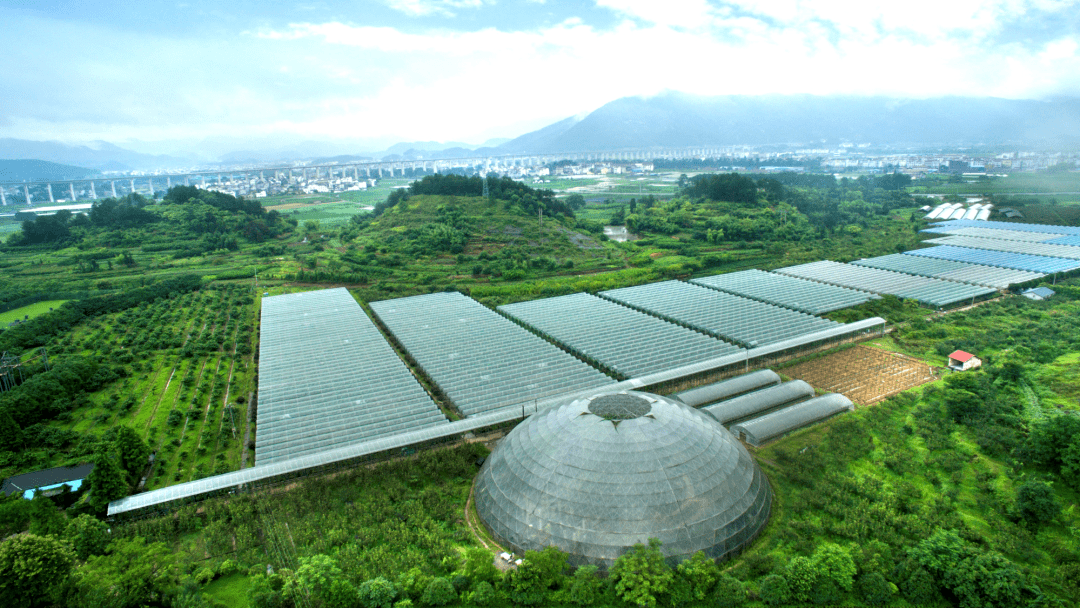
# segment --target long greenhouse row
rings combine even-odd
[[[446,419],[348,291],[338,288],[263,298],[261,318],[258,439],[255,462],[260,465],[319,452],[378,437],[448,423]]]
[[[691,283],[811,314],[820,314],[858,305],[879,297],[872,293],[767,272],[755,269],[711,276],[692,280]]]
[[[568,295],[501,306],[499,310],[563,345],[581,356],[593,360],[624,377],[637,377],[729,355],[741,351],[739,347],[624,306],[586,293]]]
[[[553,395],[604,387],[615,382],[600,372],[475,301],[457,292],[443,292],[370,303],[374,313],[421,368],[462,413],[470,415],[512,407],[521,407],[527,402]]]
[[[1071,271],[1080,267],[1080,261],[1068,259],[982,249],[953,246],[937,246],[924,249],[919,249],[905,252],[905,255],[919,256],[1014,269],[1046,274]]]
[[[1080,247],[1042,243],[1023,242],[998,239],[957,236],[947,236],[924,241],[928,243],[998,251],[1069,259],[1080,260]]]
[[[920,256],[905,254],[889,255],[855,261],[854,265],[863,266],[946,280],[957,281],[1001,289],[1005,289],[1011,285],[1039,279],[1046,275],[1041,273]]]
[[[701,409],[726,426],[738,437],[756,446],[844,411],[854,411],[854,404],[845,396],[835,393],[815,397],[815,390],[804,381],[798,380],[776,384],[780,379],[770,372],[771,376],[755,372],[718,383],[697,388],[675,396],[680,400],[695,407],[703,405]],[[721,400],[710,399],[706,395],[717,395]],[[740,390],[751,386],[751,392]]]
[[[994,289],[977,285],[943,280],[868,267],[829,261],[820,261],[779,269],[778,273],[845,287],[916,300],[934,306],[947,306],[985,296],[994,293]]]
[[[739,344],[751,348],[770,344],[840,326],[836,322],[792,310],[681,281],[662,282],[601,292],[600,296],[619,303]]]
[[[1050,235],[1067,235],[1080,236],[1080,227],[1075,227],[1052,225],[989,221],[954,220],[945,222],[936,223],[936,227],[952,228],[971,227],[976,227],[980,228],[1032,232]]]
[[[1064,237],[1064,234],[1052,234],[1013,230],[977,227],[967,227],[935,226],[922,231],[928,233],[981,238],[988,238],[1035,243],[1042,242],[1047,242]]]

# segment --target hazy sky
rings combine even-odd
[[[0,137],[78,141],[100,139],[116,142],[236,138],[418,140],[480,142],[493,137],[514,136],[628,95],[649,95],[667,89],[699,94],[828,93],[882,94],[891,96],[986,95],[1014,98],[1080,95],[1080,0],[732,0],[598,0],[594,2],[475,0],[313,0],[298,3],[213,0],[168,1],[164,0],[0,0]]]

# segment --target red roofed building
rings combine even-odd
[[[959,350],[948,355],[948,368],[958,371],[963,371],[976,368],[981,366],[981,360],[972,354]]]

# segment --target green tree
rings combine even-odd
[[[897,590],[895,585],[891,584],[880,572],[871,572],[860,577],[858,583],[858,588],[859,594],[866,603],[873,606],[880,606],[888,603]]]
[[[568,567],[566,554],[554,546],[550,546],[539,552],[527,551],[522,559],[522,564],[509,572],[507,580],[512,600],[519,604],[530,605],[541,603],[548,591],[561,582],[564,572]]]
[[[903,581],[902,590],[904,597],[912,604],[917,606],[930,605],[936,602],[939,595],[938,588],[929,572],[921,566],[912,571],[910,575]]]
[[[99,511],[105,509],[109,502],[126,496],[129,488],[125,474],[119,463],[119,458],[111,447],[106,444],[98,448],[93,462],[94,466],[87,478],[91,492],[90,501],[93,507]]]
[[[825,543],[818,547],[813,556],[813,560],[818,576],[826,578],[836,583],[838,587],[845,591],[851,591],[857,569],[849,550],[834,543]]]
[[[473,582],[485,581],[491,583],[495,581],[499,578],[500,574],[494,563],[494,555],[486,549],[478,548],[470,548],[465,551],[465,562],[463,566],[463,573]]]
[[[126,425],[120,425],[117,429],[114,446],[120,460],[121,467],[137,481],[140,474],[146,469],[151,449],[138,433]]]
[[[818,575],[819,569],[813,560],[804,556],[796,556],[791,559],[784,575],[787,581],[792,598],[800,602],[810,602],[810,594],[818,584],[819,577]]]
[[[6,410],[0,410],[0,451],[13,451],[19,449],[23,443],[22,431],[11,416]]]
[[[763,578],[759,584],[759,595],[765,604],[771,606],[778,606],[787,603],[791,595],[787,579],[781,575],[773,574]]]
[[[0,545],[0,599],[6,607],[17,608],[51,605],[58,600],[71,576],[75,556],[66,544],[54,538],[25,533],[7,538]]]
[[[41,536],[51,535],[56,536],[61,535],[67,523],[66,519],[53,500],[45,496],[43,492],[37,491],[31,501],[29,532]]]
[[[570,590],[570,600],[575,604],[582,606],[586,606],[591,605],[599,599],[603,588],[603,582],[597,574],[598,567],[594,565],[586,565],[578,568],[573,575]]]
[[[282,577],[276,574],[271,575],[259,574],[252,578],[247,593],[248,605],[252,608],[281,608],[285,603],[282,592],[284,581]]]
[[[568,208],[574,211],[580,210],[586,206],[586,200],[581,194],[575,193],[565,198],[565,203]]]
[[[736,608],[745,604],[747,600],[747,592],[745,587],[742,582],[730,574],[724,573],[718,578],[713,596],[715,600],[715,605],[719,608]]]
[[[443,606],[452,603],[458,599],[457,594],[451,582],[447,579],[443,577],[436,577],[431,580],[420,599],[421,603],[430,606]]]
[[[699,601],[704,600],[712,590],[720,575],[720,571],[714,560],[707,557],[700,550],[690,558],[679,564],[676,570],[678,575],[689,582],[691,586],[693,598]]]
[[[87,514],[81,514],[68,522],[63,534],[64,538],[70,542],[77,557],[81,560],[87,560],[90,556],[103,554],[110,540],[109,529],[105,523]]]
[[[467,594],[467,602],[479,606],[485,606],[492,605],[496,599],[496,592],[492,585],[486,581],[480,581],[473,586],[473,590]]]
[[[358,593],[360,605],[364,608],[390,608],[393,604],[394,600],[397,595],[397,591],[392,583],[383,577],[377,577],[377,578],[365,581],[358,587]]]
[[[76,570],[75,577],[77,592],[74,597],[74,605],[81,607],[116,606],[134,606],[157,602],[178,583],[179,571],[177,565],[180,557],[161,542],[147,544],[142,537],[119,539],[110,544],[105,555],[92,556]]]
[[[657,538],[650,538],[648,546],[638,543],[628,552],[617,558],[611,570],[611,575],[615,583],[615,589],[621,599],[638,606],[654,608],[657,602],[657,597],[665,593],[674,580],[674,574],[666,563],[660,548],[661,544]]]
[[[300,557],[300,563],[293,576],[286,579],[283,592],[286,597],[312,596],[318,600],[321,604],[330,608],[350,608],[357,602],[357,591],[331,557],[320,554],[309,557]]]
[[[1061,506],[1057,499],[1051,486],[1045,482],[1036,480],[1028,480],[1016,490],[1015,507],[1016,514],[1027,527],[1035,528],[1052,521],[1060,514]]]

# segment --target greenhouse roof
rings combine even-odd
[[[855,261],[851,264],[906,273],[1003,289],[1013,284],[1036,280],[1046,276],[1042,273],[935,258],[902,254],[891,254],[884,256]]]
[[[508,407],[516,409],[551,396],[614,384],[614,380],[479,303],[457,292],[436,293],[371,303],[371,309],[417,364],[461,412],[469,416]]]
[[[990,228],[966,227],[955,227],[943,226],[927,228],[922,232],[981,238],[987,238],[1027,242],[1045,242],[1050,239],[1061,238],[1063,234],[1010,230]]]
[[[950,246],[938,246],[904,252],[904,255],[920,256],[966,262],[999,267],[1017,269],[1046,274],[1071,271],[1080,267],[1080,261],[1060,258],[1005,252],[992,250]]]
[[[1076,227],[1015,222],[961,220],[953,220],[945,222],[933,222],[937,228],[944,228],[949,229],[963,227],[973,227],[997,229],[1015,231],[1023,231],[1041,233],[1049,235],[1080,235],[1080,227]]]
[[[674,324],[608,300],[584,293],[568,295],[501,306],[499,310],[529,326],[587,360],[592,360],[624,377],[637,377],[739,352],[740,348],[712,337]]]
[[[743,437],[750,444],[758,446],[769,440],[814,423],[844,411],[853,411],[854,407],[851,401],[841,394],[831,393],[802,402],[732,426],[731,431],[737,436]]]
[[[993,293],[995,290],[986,287],[913,275],[874,268],[830,261],[820,261],[801,265],[778,269],[776,272],[818,281],[916,300],[935,306],[945,306]]]
[[[698,387],[677,393],[672,397],[692,407],[698,407],[737,396],[741,394],[760,389],[768,386],[780,384],[781,379],[774,371],[765,369],[752,372],[719,382]]]
[[[942,238],[929,239],[923,242],[928,243],[1008,252],[1015,253],[1080,260],[1080,247],[1040,243],[1036,243],[972,237],[952,236],[940,237]]]
[[[1075,246],[1080,246],[1080,235],[1071,235],[1069,236],[1064,236],[1047,240],[1042,242],[1049,244],[1053,244]]]
[[[445,417],[345,287],[268,297],[262,299],[258,388],[258,432],[256,442],[256,463],[260,465],[321,451],[383,435],[448,423]]]
[[[794,380],[742,395],[702,408],[726,426],[732,423],[761,413],[785,404],[815,396],[815,391],[811,386],[802,380]]]
[[[496,538],[519,554],[553,545],[568,553],[571,565],[594,564],[606,568],[634,545],[656,537],[662,542],[661,551],[673,561],[703,551],[709,558],[721,558],[740,551],[755,537],[768,520],[771,503],[770,484],[746,450],[731,434],[708,415],[671,399],[645,393],[624,392],[579,398],[544,410],[526,420],[502,439],[483,465],[475,483],[474,498],[478,514]]]
[[[662,282],[601,292],[600,296],[686,326],[751,347],[766,345],[838,326],[836,322],[708,288],[679,281]]]
[[[690,280],[691,283],[811,314],[820,314],[861,304],[880,297],[871,293],[759,270],[747,270]]]

